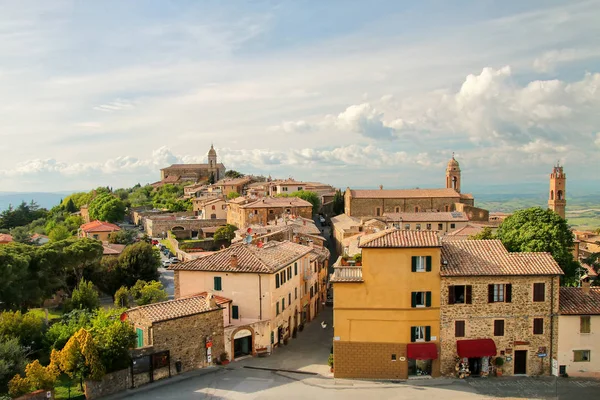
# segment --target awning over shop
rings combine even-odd
[[[460,358],[476,358],[490,356],[496,356],[497,352],[496,345],[492,339],[474,339],[470,340],[457,340],[457,352]]]
[[[437,348],[435,343],[411,343],[407,345],[407,355],[409,359],[424,360],[430,360],[437,359],[438,355]]]

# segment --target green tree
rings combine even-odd
[[[12,312],[10,311],[0,312],[0,337],[8,337],[18,339],[21,346],[27,347],[34,351],[40,350],[43,346],[43,339],[46,326],[42,317],[33,313],[27,313],[23,314],[19,311]]]
[[[11,205],[5,210],[0,213],[0,229],[10,229],[21,226],[25,226],[37,219],[46,217],[47,210],[39,207],[34,201],[27,203],[23,201],[19,206],[15,208]]]
[[[55,226],[52,230],[50,230],[48,235],[51,241],[55,242],[58,241],[66,239],[72,236],[71,232],[68,229],[65,225],[61,224]]]
[[[88,282],[84,279],[82,279],[79,284],[77,288],[73,290],[72,296],[66,307],[68,309],[78,309],[93,310],[98,309],[100,305],[98,293],[94,288],[92,282]]]
[[[125,205],[121,199],[109,193],[102,193],[94,198],[90,203],[88,207],[90,218],[94,220],[98,220],[112,222],[122,221],[125,214]]]
[[[14,227],[10,232],[11,236],[12,236],[14,241],[20,243],[28,244],[32,244],[32,236],[27,227],[25,226]]]
[[[228,199],[234,199],[241,196],[238,192],[230,192],[227,196]]]
[[[154,208],[167,210],[173,212],[188,211],[192,209],[192,204],[190,199],[183,199],[184,192],[183,185],[177,185],[167,184],[162,186],[152,193],[152,204]]]
[[[87,310],[75,309],[63,315],[60,321],[51,325],[45,335],[44,341],[47,347],[57,350],[61,350],[72,336],[81,328],[90,328],[95,314]]]
[[[215,231],[214,238],[215,241],[220,240],[226,240],[231,241],[234,237],[235,239],[235,232],[238,228],[234,225],[228,224],[220,227]]]
[[[491,228],[486,226],[481,232],[471,235],[467,238],[470,240],[487,240],[496,239],[496,238]]]
[[[0,245],[0,275],[3,279],[0,279],[0,308],[11,309],[20,308],[27,298],[27,284],[29,276],[29,265],[31,258],[32,251],[30,246],[18,244],[9,244],[5,245]]]
[[[152,245],[145,242],[139,242],[125,248],[118,259],[117,273],[119,276],[119,282],[124,285],[131,287],[139,280],[151,281],[160,279],[158,269],[161,265],[160,256],[157,251]]]
[[[335,215],[339,215],[343,213],[345,208],[344,203],[344,198],[342,193],[341,190],[336,190],[333,200],[333,211]]]
[[[159,281],[153,281],[147,282],[142,280],[138,280],[134,286],[132,287],[130,291],[135,301],[138,306],[155,303],[168,300],[168,296],[162,285]]]
[[[124,229],[110,234],[109,239],[109,243],[129,245],[134,243],[137,237],[137,233],[135,230]]]
[[[129,349],[135,347],[137,336],[132,325],[126,322],[121,321],[119,317],[125,309],[120,308],[107,311],[103,310],[99,310],[91,321],[91,326],[90,331],[98,351],[101,362],[105,371],[110,372],[121,370],[130,366],[131,360]]]
[[[114,303],[115,307],[123,307],[127,308],[130,307],[131,302],[130,301],[130,293],[126,286],[122,286],[115,292],[114,299]]]
[[[63,209],[66,209],[69,201],[72,201],[77,212],[81,207],[90,203],[93,195],[93,191],[90,192],[80,192],[72,194],[68,196],[62,201],[61,205]]]
[[[574,242],[573,235],[567,224],[566,220],[550,210],[546,210],[537,207],[517,211],[503,221],[497,232],[497,236],[510,252],[549,252],[564,272],[563,283],[568,283],[577,280],[579,265],[573,258],[573,252]]]
[[[74,202],[72,198],[69,198],[66,202],[66,203],[64,207],[65,210],[70,213],[74,213],[80,210],[76,207]]]
[[[226,171],[224,177],[234,179],[244,177],[245,175],[237,171],[233,170],[230,170]]]
[[[289,194],[280,194],[275,197],[296,197],[304,200],[309,202],[312,206],[312,210],[313,214],[317,213],[319,211],[321,203],[319,196],[315,192],[300,190],[301,191],[296,191]]]
[[[27,351],[19,342],[18,338],[4,338],[0,336],[0,393],[6,393],[8,389],[7,385],[10,379],[17,374],[23,374],[27,361]]]
[[[90,277],[93,273],[94,268],[96,268],[102,257],[103,253],[103,248],[102,243],[96,240],[88,238],[70,238],[57,243],[64,243],[63,254],[63,265],[67,272],[66,281],[67,289],[71,289],[78,285],[84,276]]]

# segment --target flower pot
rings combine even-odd
[[[222,363],[220,364],[224,365],[228,365],[230,361],[228,360],[224,360],[220,362]]]
[[[497,369],[496,372],[496,376],[500,377],[501,375],[502,377],[502,373],[503,373],[501,369]]]
[[[334,372],[334,368],[332,366],[330,369],[331,374],[332,373]]]

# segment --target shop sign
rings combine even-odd
[[[507,362],[511,362],[512,361],[512,357],[511,356],[507,356],[506,359]]]
[[[539,358],[547,357],[547,354],[545,353],[541,353],[537,354]]]

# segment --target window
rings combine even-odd
[[[143,330],[139,328],[136,329],[137,337],[137,347],[143,347],[144,345],[143,334]]]
[[[275,276],[276,280],[275,284],[277,289],[278,288],[280,287],[280,283],[279,274],[277,274]]]
[[[505,302],[512,302],[512,284],[492,284],[488,286],[488,303]]]
[[[580,333],[591,333],[591,320],[590,316],[581,316],[580,319]]]
[[[285,298],[282,298],[281,303],[281,308],[283,312],[285,309]]]
[[[545,283],[534,283],[533,286],[533,301],[536,302],[541,302],[545,301]]]
[[[442,223],[438,223],[438,230],[443,230],[443,224]]]
[[[216,208],[214,204],[212,207],[212,210],[216,210]]]
[[[455,337],[465,337],[465,321],[455,321]]]
[[[534,318],[533,323],[533,334],[539,334],[539,335],[543,334],[544,326],[544,319],[542,318]]]
[[[460,285],[458,286],[449,286],[449,291],[448,304],[472,304],[472,285]]]
[[[411,307],[415,308],[422,307],[431,307],[431,292],[412,292],[411,295]]]
[[[398,213],[400,212],[400,208],[399,207],[395,207],[395,212]]]
[[[280,280],[283,285],[286,281],[286,272],[284,271],[280,273],[281,278],[280,279]]]
[[[420,207],[416,206],[415,205],[414,212],[419,212],[419,208]]]
[[[428,223],[427,225],[426,223],[426,228],[427,230],[431,230],[432,228],[432,224]]]
[[[298,269],[297,262],[295,262],[294,265],[294,275],[296,276],[298,273]]]
[[[376,209],[376,216],[380,216],[381,214],[381,210],[378,206]]]
[[[573,350],[574,358],[574,362],[589,362],[590,360],[590,350],[575,350],[574,352]]]
[[[288,302],[291,306],[292,300],[291,295],[291,291],[288,295]]]
[[[277,302],[276,305],[276,315],[279,315],[280,311],[279,310],[279,302]]]
[[[450,226],[451,229],[455,229],[456,225],[455,223],[451,223]]]
[[[417,223],[415,227],[416,230],[421,230],[421,224]]]
[[[445,211],[448,212],[450,211],[450,207],[447,205],[445,205]]]
[[[302,191],[304,189],[302,187],[298,187],[297,189],[298,191]]]
[[[494,336],[504,336],[504,320],[494,320]]]
[[[406,229],[404,230],[410,230],[410,224],[405,224],[404,228]]]
[[[392,354],[391,357],[391,361],[397,361],[397,357],[396,354]]]
[[[431,334],[430,330],[430,326],[414,326],[416,327],[411,327],[411,342],[415,342],[430,341]]]
[[[313,290],[313,286],[311,286],[310,289],[310,298],[314,297],[313,296],[313,292],[314,294]]]
[[[288,279],[289,281],[292,277],[292,274],[291,267],[292,266],[288,267]]]
[[[298,297],[298,289],[296,286],[295,291],[295,299],[299,298]]]
[[[239,319],[239,311],[238,306],[232,306],[232,319]]]
[[[96,234],[94,234],[93,236],[93,240],[94,239],[98,240],[99,238],[100,237]]]
[[[429,272],[431,271],[432,261],[432,257],[430,256],[412,256],[412,272]]]
[[[217,291],[221,291],[222,289],[222,281],[221,277],[214,277],[214,290]]]

